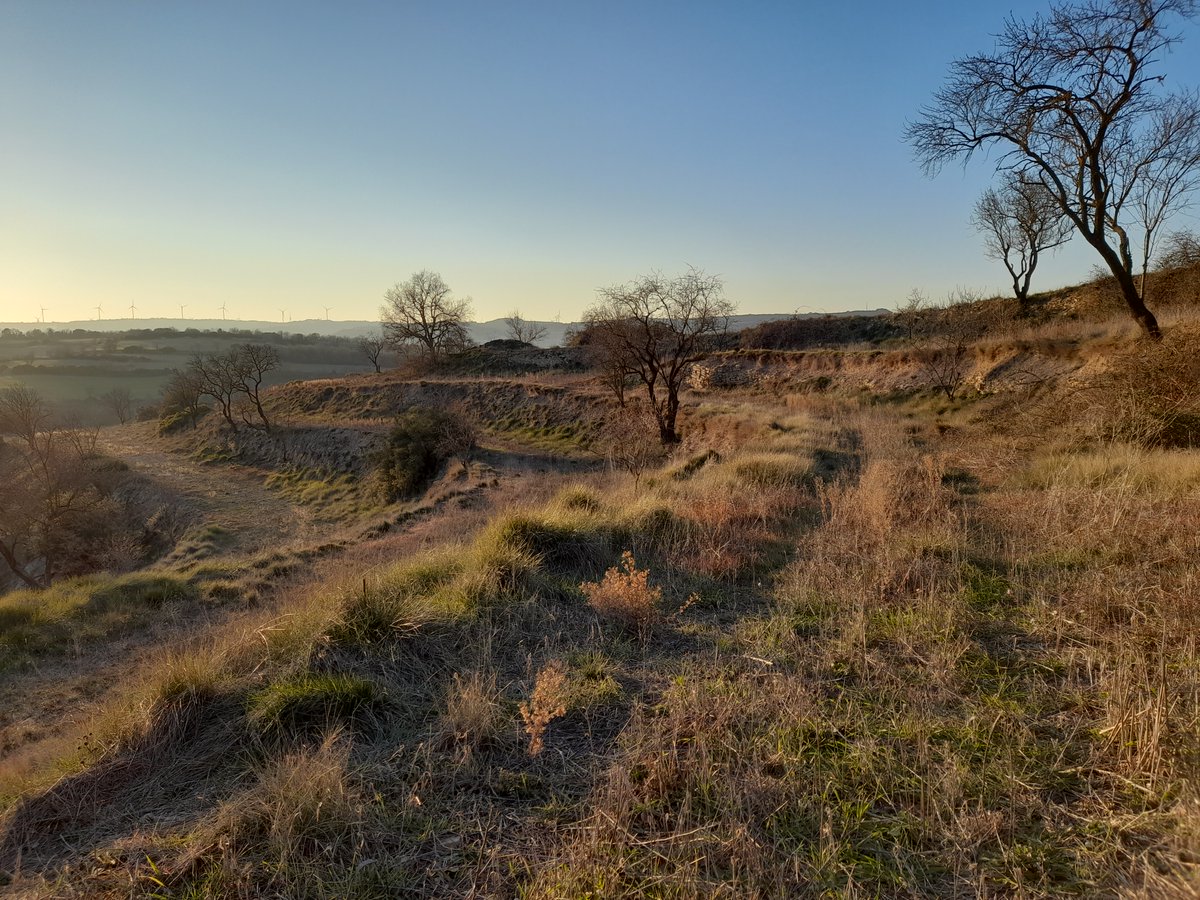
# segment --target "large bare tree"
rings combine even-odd
[[[671,279],[655,272],[628,283],[601,289],[598,302],[585,313],[586,342],[605,371],[622,371],[636,376],[643,385],[664,447],[678,443],[677,420],[680,390],[689,366],[705,356],[716,336],[725,332],[734,307],[724,296],[722,279],[692,268],[685,274]]]
[[[1040,182],[1027,182],[1012,176],[998,189],[989,188],[975,205],[972,224],[983,234],[988,257],[1002,261],[1011,278],[1015,297],[1023,306],[1027,303],[1031,279],[1043,252],[1060,246],[1068,241],[1073,232],[1072,223],[1062,215],[1053,199]]]
[[[450,289],[439,274],[425,270],[413,274],[406,282],[396,284],[385,292],[381,315],[383,331],[390,345],[400,352],[416,347],[434,365],[447,353],[454,352],[470,344],[465,324],[471,313],[470,300],[452,298]]]
[[[1194,93],[1165,93],[1157,68],[1162,57],[1180,37],[1169,29],[1172,17],[1194,15],[1195,0],[1091,0],[1053,5],[1048,15],[1025,22],[1010,18],[991,52],[953,61],[947,81],[905,133],[927,173],[934,174],[948,161],[967,161],[978,151],[998,150],[994,166],[1027,182],[1040,183],[1083,239],[1096,250],[1116,280],[1132,316],[1148,336],[1161,337],[1157,319],[1146,305],[1137,277],[1139,263],[1149,258],[1159,226],[1186,202],[1200,172],[1200,101]]]

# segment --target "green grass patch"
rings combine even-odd
[[[43,656],[62,653],[74,647],[110,637],[128,629],[143,626],[169,604],[195,603],[199,596],[197,589],[186,581],[170,575],[131,574],[119,576],[94,575],[63,580],[44,590],[19,590],[0,597],[0,672],[18,668]]]
[[[811,457],[806,455],[798,456],[786,453],[756,453],[739,457],[734,464],[734,474],[737,479],[747,486],[760,488],[779,487],[795,487],[803,484],[810,474],[812,461]]]
[[[349,474],[331,476],[309,469],[290,469],[268,475],[265,485],[296,504],[317,508],[323,518],[335,521],[350,519],[378,508],[379,504],[375,492],[369,489],[357,478]]]
[[[373,682],[350,674],[307,674],[277,682],[251,694],[247,701],[247,714],[249,722],[260,734],[282,736],[314,736],[335,725],[344,724],[360,727],[367,725],[372,714],[378,710],[384,701],[384,692]]]

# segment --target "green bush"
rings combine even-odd
[[[399,414],[385,444],[375,456],[376,471],[382,493],[389,501],[412,495],[427,485],[447,458],[470,450],[474,445],[474,430],[460,414],[429,408],[413,408]]]

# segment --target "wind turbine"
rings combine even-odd
[[[325,306],[326,316],[326,320],[329,321],[330,319],[330,310],[333,308],[329,306]]]
[[[130,308],[131,316],[131,320],[136,319],[136,309],[135,305],[131,302]]]
[[[98,304],[95,308],[97,312],[97,321],[100,321],[102,317],[102,306]]]
[[[40,320],[42,324],[45,324],[45,314],[48,308],[44,307],[40,307],[41,313],[41,318]]]
[[[226,305],[223,303],[220,309],[222,313],[222,320],[226,320]]]
[[[280,308],[279,310],[281,313],[281,322],[286,322],[286,309]]]
[[[181,320],[185,318],[184,311],[186,307],[186,304],[180,304],[180,318]]]

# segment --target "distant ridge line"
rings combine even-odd
[[[102,333],[108,332],[170,328],[180,331],[191,329],[202,331],[254,331],[274,333],[314,334],[333,337],[362,337],[379,331],[379,321],[361,320],[329,320],[322,318],[303,319],[284,323],[266,320],[152,318],[107,318],[59,322],[0,322],[0,329],[11,328],[26,332],[34,329],[63,331],[80,330]],[[889,313],[886,309],[830,312],[776,313],[734,315],[730,321],[730,330],[740,330],[766,322],[795,318],[874,316]],[[478,343],[507,337],[507,327],[503,317],[483,322],[468,322],[468,333]],[[546,346],[561,345],[568,330],[583,327],[581,322],[538,321],[533,323],[546,328],[546,336],[540,343]]]

